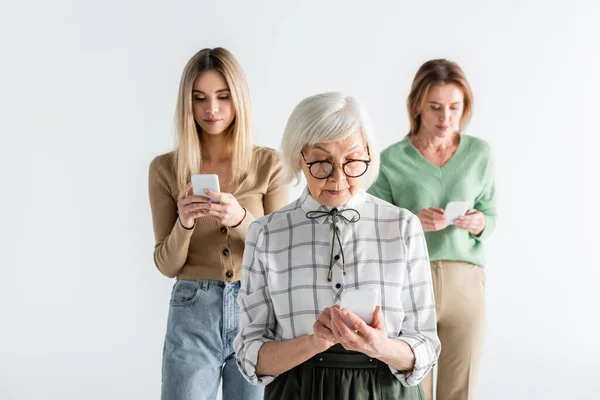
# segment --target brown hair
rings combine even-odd
[[[429,91],[435,84],[455,84],[462,90],[464,98],[463,111],[461,118],[459,127],[460,131],[464,130],[472,115],[473,97],[471,89],[464,73],[457,63],[443,59],[436,59],[425,62],[419,69],[413,81],[410,93],[407,100],[407,106],[410,124],[410,130],[408,135],[415,135],[419,131],[421,123],[421,113],[424,108],[426,99]]]

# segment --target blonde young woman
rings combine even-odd
[[[215,399],[221,379],[223,383],[223,399],[258,399],[263,397],[263,390],[247,383],[236,366],[233,344],[238,328],[239,309],[236,302],[241,276],[241,264],[247,227],[257,218],[277,210],[288,202],[288,185],[280,183],[281,165],[276,152],[271,149],[252,146],[251,105],[247,83],[240,65],[230,52],[222,48],[201,50],[191,58],[184,69],[180,84],[176,114],[178,144],[176,150],[156,157],[150,165],[149,191],[155,237],[154,261],[159,271],[168,277],[177,279],[172,291],[163,357],[162,378],[162,398],[170,400],[190,399]],[[220,202],[212,204],[207,198],[191,194],[191,174],[218,174],[221,192],[206,192]]]
[[[414,79],[408,101],[409,118],[411,123],[409,136],[382,152],[379,178],[368,191],[373,195],[400,207],[406,208],[417,214],[424,229],[430,258],[436,301],[437,328],[442,347],[438,365],[437,400],[471,400],[474,395],[484,321],[485,286],[483,241],[493,232],[496,218],[496,202],[495,181],[490,146],[483,140],[462,134],[472,114],[473,96],[465,75],[456,63],[442,59],[429,61],[422,65]],[[449,221],[444,214],[444,209],[449,201],[468,201],[470,209],[464,217]],[[428,400],[433,396],[431,372],[422,383]]]

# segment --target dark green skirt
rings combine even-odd
[[[362,353],[347,351],[340,345],[335,345],[325,352],[319,354],[302,364],[278,376],[273,382],[266,386],[264,400],[361,400],[365,399],[378,400],[382,399],[415,400],[424,400],[424,395],[420,386],[404,387],[400,382],[391,372],[388,365],[376,359],[372,359]]]

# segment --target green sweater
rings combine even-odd
[[[482,212],[486,219],[486,226],[480,236],[474,236],[466,230],[450,225],[442,231],[425,232],[430,260],[448,260],[469,262],[480,266],[484,266],[483,240],[489,236],[495,227],[496,216],[495,197],[495,182],[491,149],[487,142],[470,136],[463,135],[456,151],[447,163],[440,168],[430,163],[417,151],[408,138],[392,145],[382,152],[380,172],[376,182],[367,190],[371,194],[399,207],[407,209],[416,214],[423,208],[436,207],[444,209],[449,201],[470,201],[470,207]]]

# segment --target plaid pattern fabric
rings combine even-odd
[[[360,211],[360,221],[349,222],[340,217],[336,221],[342,241],[347,273],[343,275],[339,244],[334,242],[334,262],[331,283],[327,280],[332,242],[332,216],[326,215],[313,219],[306,218],[306,212],[330,209],[317,203],[306,189],[299,199],[280,210],[257,220],[249,227],[243,260],[241,289],[238,298],[241,314],[239,331],[235,344],[238,366],[247,380],[254,384],[265,385],[274,380],[273,376],[256,377],[255,368],[260,347],[266,342],[287,340],[312,333],[313,324],[324,309],[338,303],[345,289],[374,288],[378,290],[388,336],[409,343],[416,357],[414,369],[408,373],[390,369],[405,386],[413,386],[419,383],[438,358],[441,347],[436,331],[435,305],[428,254],[420,222],[415,215],[360,191],[345,205],[337,209],[341,211],[350,208]]]

